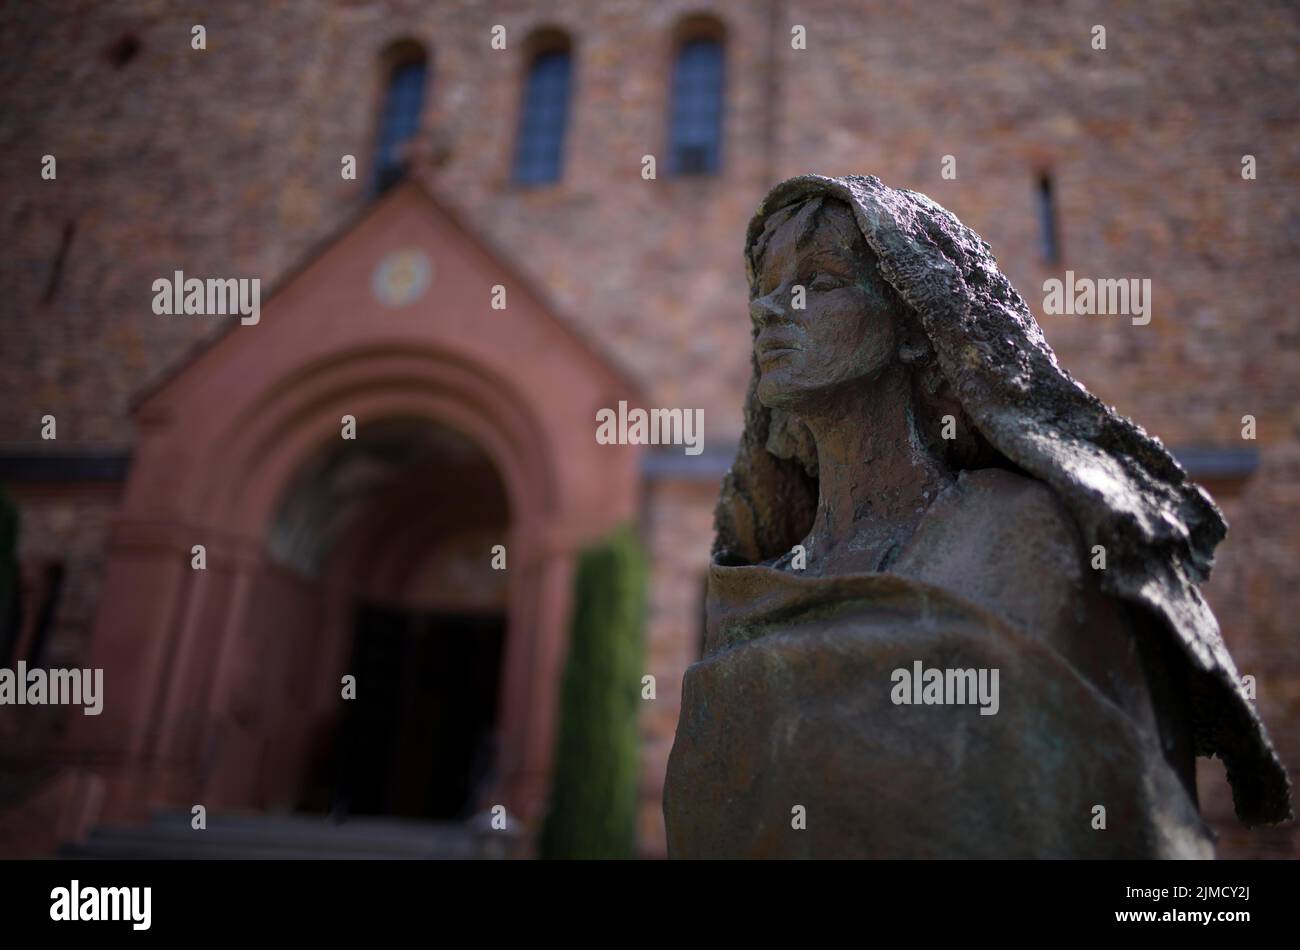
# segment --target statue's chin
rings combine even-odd
[[[756,390],[760,403],[769,409],[780,409],[806,415],[820,414],[845,402],[869,397],[868,392],[872,387],[904,384],[887,378],[891,372],[905,368],[895,361],[886,360],[844,359],[840,365],[811,369],[803,365],[787,366],[783,362],[762,370]]]
[[[800,386],[778,376],[772,377],[765,374],[760,380],[757,387],[758,400],[766,408],[784,410],[795,414],[812,410],[826,401],[828,389],[823,387]]]
[[[802,406],[809,404],[815,395],[806,388],[795,385],[778,373],[764,373],[760,378],[757,388],[757,395],[761,404],[767,408],[796,411]]]

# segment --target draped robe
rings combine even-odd
[[[789,557],[754,565],[711,563],[708,584],[705,656],[685,676],[681,716],[664,789],[668,845],[672,857],[1066,858],[1212,858],[1212,839],[1194,799],[1194,748],[1172,659],[1137,629],[1151,620],[1103,593],[1078,530],[1052,490],[1037,480],[997,468],[965,472],[936,498],[895,560],[884,571],[819,577],[789,569]],[[925,668],[999,670],[997,714],[980,715],[980,705],[896,705],[893,671],[912,670],[918,660]]]

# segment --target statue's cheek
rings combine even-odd
[[[823,309],[810,325],[810,343],[807,354],[817,365],[837,376],[874,370],[892,361],[896,355],[893,328],[888,322],[877,319],[852,305]]]

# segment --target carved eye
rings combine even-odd
[[[842,281],[832,275],[822,274],[815,274],[812,280],[809,284],[810,289],[817,291],[826,291],[835,289],[842,286]]]

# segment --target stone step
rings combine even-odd
[[[305,816],[234,816],[222,814],[210,816],[205,831],[192,830],[188,813],[173,816],[159,817],[142,828],[123,829],[129,832],[143,832],[169,840],[189,840],[199,837],[209,840],[250,841],[273,841],[287,845],[319,843],[336,848],[389,849],[425,852],[431,849],[476,847],[480,835],[460,824],[440,824],[391,820],[356,820],[337,823]]]
[[[135,842],[88,842],[64,846],[58,854],[60,859],[75,860],[420,860],[418,856],[409,854],[375,853],[356,850],[346,851],[333,851],[317,848],[302,850],[283,848],[259,848],[251,845],[229,846],[180,847],[171,843],[141,841]],[[454,859],[456,856],[436,855],[426,859]]]
[[[159,812],[146,824],[129,827],[103,826],[93,829],[87,840],[67,845],[59,852],[63,857],[83,859],[105,858],[322,859],[451,859],[504,858],[518,854],[518,838],[514,835],[460,824],[405,821],[398,819],[355,819],[337,823],[320,817],[298,815],[210,814],[206,830],[192,830],[188,812]]]

